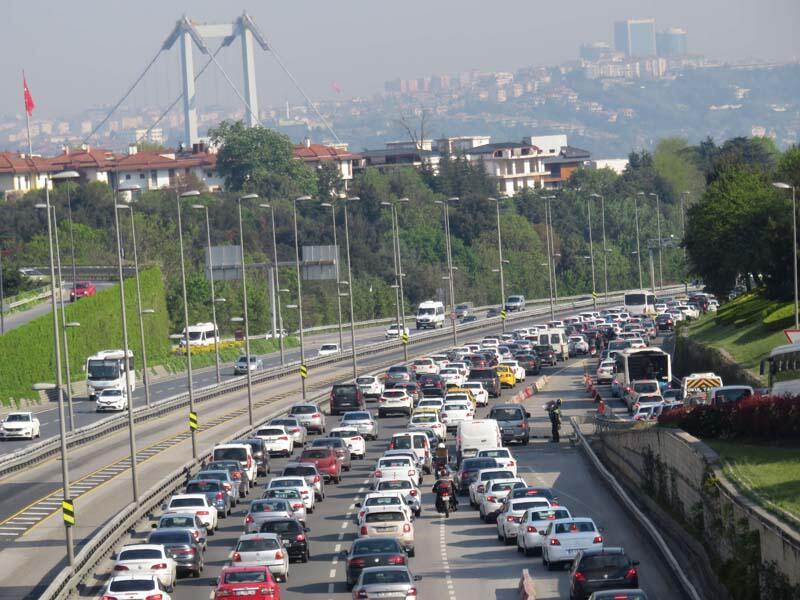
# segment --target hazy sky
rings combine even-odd
[[[0,55],[0,115],[22,114],[21,71],[25,69],[40,117],[63,115],[85,107],[112,104],[150,61],[182,13],[200,22],[230,22],[244,10],[250,13],[299,81],[315,99],[333,98],[332,81],[341,86],[342,96],[368,95],[381,90],[384,80],[475,69],[512,71],[524,65],[549,65],[577,57],[579,43],[602,40],[612,42],[614,19],[654,17],[659,29],[674,26],[688,29],[690,50],[714,58],[734,60],[750,58],[784,60],[800,56],[800,38],[795,31],[800,21],[800,0],[571,0],[563,3],[524,1],[497,2],[473,0],[271,0],[230,2],[217,0],[77,0],[69,3],[52,0],[3,0],[0,34],[4,51]],[[165,106],[179,89],[177,47],[161,57],[132,102]],[[270,55],[262,53],[257,62],[258,88],[262,106],[299,98]],[[215,74],[200,87],[206,102],[232,100],[221,77]],[[221,53],[220,61],[238,83],[241,78],[239,43]],[[195,67],[203,63],[196,52]]]

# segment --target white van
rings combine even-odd
[[[257,477],[257,466],[254,460],[251,446],[247,444],[221,444],[214,447],[212,455],[212,461],[235,460],[239,462],[241,469],[247,473],[251,487],[254,487]]]
[[[432,328],[433,329],[444,327],[444,319],[445,311],[443,303],[438,301],[426,301],[419,304],[416,316],[416,321],[415,325],[416,329]]]
[[[212,322],[206,322],[188,326],[189,346],[209,346],[219,342],[219,333]],[[187,330],[185,327],[180,334],[181,338],[179,343],[182,348],[185,344],[185,340],[187,335]]]
[[[502,447],[502,439],[500,429],[496,420],[492,419],[475,419],[470,421],[463,421],[459,423],[456,438],[456,450],[459,463],[464,458],[475,457],[480,450],[496,449]]]
[[[558,360],[566,361],[569,357],[569,348],[568,339],[563,328],[549,328],[538,333],[538,345],[550,345]]]

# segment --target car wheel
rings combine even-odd
[[[548,562],[544,553],[544,550],[542,553],[541,560],[543,567],[548,567]]]
[[[414,549],[413,547],[408,549],[407,554],[410,557],[414,557],[415,555],[415,547]]]
[[[201,575],[201,569],[199,568],[192,571],[192,577],[195,578],[199,578]]]
[[[505,542],[506,540],[505,536],[498,530],[497,533],[497,537],[498,541],[500,541]]]

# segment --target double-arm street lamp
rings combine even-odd
[[[247,369],[246,368],[249,426],[254,426],[252,391],[251,356],[250,345],[248,305],[246,281],[246,267],[244,249],[243,224],[242,219],[242,201],[249,200],[255,200],[259,198],[258,194],[253,193],[238,197],[238,218],[240,245],[240,256],[242,273],[242,291],[243,297],[245,350]]]
[[[434,201],[443,206],[445,236],[446,248],[446,255],[448,270],[448,276],[442,279],[448,280],[449,286],[450,306],[451,304],[450,317],[452,323],[453,341],[454,345],[458,345],[457,336],[457,327],[455,313],[454,276],[455,268],[452,263],[451,238],[450,234],[449,213],[449,204],[452,202],[457,202],[461,199],[458,197],[451,197],[444,200]]]
[[[497,236],[499,259],[498,268],[491,271],[499,273],[500,295],[500,303],[501,311],[504,310],[505,296],[504,273],[504,264],[509,262],[503,259],[503,252],[500,215],[500,204],[503,200],[489,196],[488,200],[493,201],[496,205],[496,214]],[[502,331],[505,332],[506,328],[505,317],[502,320]]]
[[[556,197],[549,194],[549,196],[542,196],[545,201],[545,222],[546,242],[547,262],[548,272],[549,294],[550,318],[554,320],[554,274],[555,268],[552,250],[550,210],[549,211],[550,201]]]
[[[349,298],[351,334],[352,354],[352,366],[354,379],[357,379],[357,353],[355,337],[355,327],[353,299],[354,291],[354,283],[352,275],[349,231],[348,214],[348,208],[347,204],[352,201],[357,201],[361,199],[357,196],[343,198],[344,208],[344,217],[346,244],[346,250],[348,266],[348,292]]]
[[[390,208],[392,224],[392,234],[395,277],[396,303],[398,334],[398,339],[403,340],[406,329],[405,326],[405,314],[403,280],[405,275],[402,271],[402,262],[399,235],[399,223],[397,211],[397,203],[409,203],[409,198],[401,198],[393,202],[387,201],[381,202],[381,206]],[[408,360],[407,344],[403,342],[403,348],[404,360]]]
[[[636,240],[636,251],[635,253],[637,257],[638,267],[639,289],[643,289],[642,267],[641,262],[640,232],[638,214],[638,197],[640,196],[644,197],[644,192],[640,192],[635,196],[633,198],[634,202],[635,216]]]
[[[321,206],[330,208],[331,210],[333,237],[333,245],[336,253],[335,260],[335,275],[337,299],[338,329],[339,347],[341,353],[343,350],[343,331],[342,318],[341,295],[341,285],[339,265],[340,257],[340,253],[338,248],[337,239],[336,211],[333,200],[329,202],[322,202]]]
[[[299,244],[297,220],[297,202],[312,200],[311,196],[305,195],[293,199],[293,221],[295,244],[295,261],[297,285],[297,302],[299,331],[300,351],[300,364],[301,386],[302,399],[306,401],[306,379],[308,372],[305,363],[304,336],[303,327],[302,291],[300,261]]]
[[[589,195],[592,197],[599,198],[601,203],[602,242],[603,248],[603,258],[604,280],[604,295],[606,302],[608,299],[608,281],[607,258],[608,250],[606,244],[605,214],[604,203],[604,195],[593,193]]]
[[[269,203],[261,203],[259,206],[270,210],[272,235],[273,255],[274,281],[276,309],[277,317],[277,333],[279,340],[280,359],[281,365],[285,364],[283,325],[281,303],[279,290],[280,290],[279,266],[278,261],[276,235],[274,206]]]
[[[218,301],[215,294],[215,286],[211,240],[209,212],[207,205],[199,204],[192,204],[192,209],[204,211],[206,231],[209,275],[211,299],[212,320],[214,328],[215,366],[217,384],[221,382],[220,356],[219,349],[219,331],[216,313],[216,305]]]
[[[593,245],[591,209],[591,202],[592,194],[587,199],[587,218],[589,238],[590,248],[591,278],[592,276],[592,291],[593,307],[597,309],[597,295],[596,290],[595,269]]]
[[[792,190],[792,254],[794,285],[795,319],[795,328],[800,330],[800,305],[798,301],[798,263],[797,240],[797,227],[796,204],[796,186],[781,182],[774,182],[772,185],[778,189]]]

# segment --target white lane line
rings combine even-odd
[[[331,569],[329,573],[329,578],[335,578],[336,576],[336,569]]]
[[[24,531],[28,528],[26,527],[18,527],[4,525],[4,526],[0,527],[0,530],[19,531]]]
[[[328,586],[328,593],[330,594],[334,593],[335,584],[333,583],[329,583]],[[212,593],[213,595],[213,592]]]
[[[341,544],[336,544],[334,550],[337,553],[341,552],[342,546]]]
[[[334,556],[332,559],[332,563],[331,561],[332,566],[336,566],[338,563],[339,558],[338,556]]]
[[[344,533],[339,533],[337,539],[341,541],[344,537]]]
[[[346,529],[347,528],[349,524],[347,522],[343,522],[341,526],[342,529]]]

